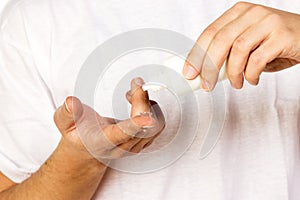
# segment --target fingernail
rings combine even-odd
[[[194,78],[198,73],[195,69],[195,68],[189,65],[188,66],[184,68],[183,75],[186,77],[184,78],[190,79]]]
[[[208,92],[209,90],[210,92],[210,83],[204,79],[201,79],[201,86],[203,90]]]
[[[134,81],[135,84],[139,86],[145,85],[144,84],[144,83],[143,79],[139,78],[135,78]]]
[[[66,109],[70,114],[71,112],[66,101],[68,100],[66,99],[64,103]]]
[[[135,91],[135,90],[143,85],[144,85],[144,83],[143,79],[142,79],[138,77],[139,78],[134,78],[131,83],[131,90]]]

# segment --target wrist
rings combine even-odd
[[[71,143],[64,137],[62,137],[60,142],[58,146],[53,155],[53,159],[55,159],[64,164],[70,166],[75,169],[78,170],[90,170],[101,171],[105,172],[107,166],[103,164],[96,159],[91,156],[87,150],[83,149],[79,149]]]

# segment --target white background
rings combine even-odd
[[[0,0],[0,11],[1,13],[3,9],[9,0]]]

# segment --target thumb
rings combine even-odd
[[[80,118],[82,117],[83,113],[83,108],[82,104],[79,99],[75,97],[70,96],[68,97],[67,97],[63,105],[59,107],[56,111],[54,115],[54,120],[56,125],[60,132],[64,135],[76,128],[75,122]]]

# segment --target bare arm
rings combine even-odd
[[[17,184],[15,183],[8,178],[2,173],[0,171],[0,192],[2,192],[2,191],[11,187]]]
[[[23,182],[23,183],[13,186],[13,182],[9,181],[4,175],[0,176],[1,187],[0,200],[30,199],[35,200],[46,199],[44,200],[56,199],[60,200],[61,199],[82,199],[86,200],[91,198],[107,168],[95,159],[81,156],[74,156],[74,151],[67,141],[63,138],[55,151],[47,161],[42,166],[39,170],[28,179]]]

